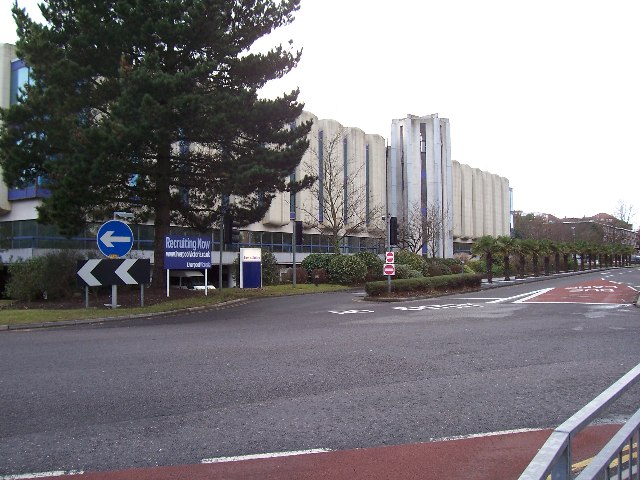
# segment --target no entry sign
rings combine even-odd
[[[395,265],[393,264],[387,263],[389,264],[385,264],[383,268],[383,274],[386,275],[395,275]]]

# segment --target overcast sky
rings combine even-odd
[[[621,201],[634,208],[636,227],[640,219],[640,63],[638,59],[640,4],[637,0],[393,0],[304,0],[293,24],[271,36],[267,44],[293,42],[294,47],[303,49],[302,59],[297,69],[262,92],[272,97],[299,86],[306,109],[321,118],[333,118],[345,126],[354,127],[389,138],[391,119],[436,113],[450,120],[453,159],[507,178],[514,193],[514,210],[580,217],[615,212]],[[0,0],[0,42],[15,42],[15,27],[9,11],[14,0]],[[35,0],[17,0],[31,12],[37,12]]]

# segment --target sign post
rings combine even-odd
[[[98,231],[97,238],[97,245],[100,251],[107,257],[112,259],[116,258],[120,258],[129,253],[133,245],[133,234],[129,225],[119,220],[114,219],[106,222],[102,225]],[[112,284],[112,299],[111,308],[117,308],[117,285]]]
[[[143,285],[150,282],[150,260],[146,259],[90,259],[79,261],[77,265],[77,277],[80,283],[85,286],[85,306],[88,307],[88,287],[95,286],[111,285],[113,287],[117,287],[117,285]],[[141,289],[141,306],[144,306],[144,301],[143,292]],[[112,300],[117,297],[112,297]]]
[[[391,276],[395,274],[395,255],[393,251],[387,251],[385,254],[385,264],[383,268],[383,274],[387,276],[388,289],[388,293],[391,293]]]

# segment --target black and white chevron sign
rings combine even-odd
[[[146,259],[92,259],[78,261],[78,266],[77,277],[82,286],[127,285],[146,284],[150,283],[150,260]]]

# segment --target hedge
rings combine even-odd
[[[391,282],[391,294],[414,293],[430,293],[436,291],[453,291],[465,288],[480,288],[481,284],[481,276],[476,274],[459,274],[455,275],[447,275],[435,277],[414,278],[395,280]],[[379,281],[366,283],[365,288],[367,295],[372,297],[383,296],[388,293],[388,285],[386,281]]]

